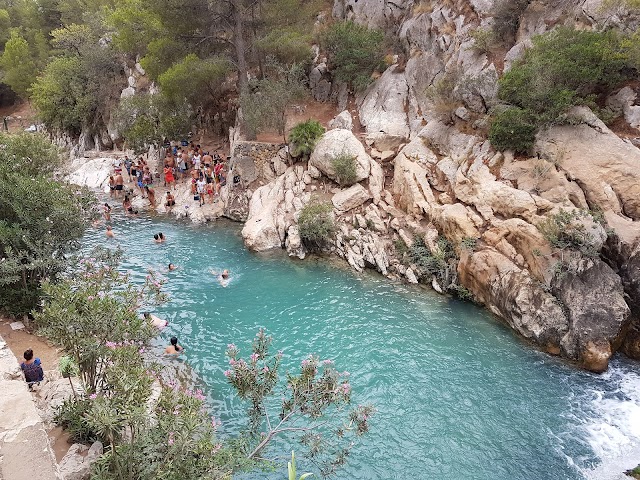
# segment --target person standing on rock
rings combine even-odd
[[[175,188],[175,179],[173,173],[173,167],[169,166],[165,166],[164,169],[164,177],[165,179],[164,186],[169,188],[170,190],[172,185],[173,183],[174,185],[174,190]]]
[[[117,199],[120,195],[119,191],[120,192],[122,192],[124,187],[124,179],[121,172],[116,174],[115,181],[115,196]]]
[[[204,175],[201,174],[199,179],[198,179],[196,183],[198,200],[201,207],[205,203],[206,183],[205,178],[204,180]]]
[[[169,192],[167,192],[165,206],[169,212],[171,211],[172,207],[174,207],[176,203],[175,201],[175,197]]]
[[[131,159],[129,159],[129,157],[125,155],[125,159],[124,164],[126,170],[128,174],[129,180],[131,183],[132,179],[132,167],[133,163]]]
[[[147,194],[147,196],[152,207],[155,208],[156,204],[155,199],[155,191],[148,185],[145,186],[145,191]]]

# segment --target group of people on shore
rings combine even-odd
[[[207,197],[212,204],[218,201],[221,187],[226,184],[226,168],[224,159],[215,151],[212,156],[199,145],[183,141],[179,147],[177,142],[172,142],[168,145],[163,163],[163,185],[168,188],[164,202],[164,206],[169,210],[177,204],[171,189],[175,190],[178,182],[190,182],[193,198],[202,206],[207,203]],[[125,191],[125,171],[129,182],[134,182],[142,197],[148,199],[152,207],[156,207],[156,193],[153,187],[154,183],[154,176],[144,158],[140,157],[134,161],[125,155],[124,160],[116,159],[113,164],[114,173],[109,177],[109,189],[110,197],[116,199],[123,198],[123,206],[126,213],[137,214],[132,207],[130,197],[130,192]]]

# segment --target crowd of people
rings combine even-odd
[[[175,141],[166,147],[166,154],[162,164],[163,186],[168,188],[163,202],[168,211],[176,205],[175,197],[172,191],[176,189],[178,183],[190,182],[194,201],[198,201],[200,206],[218,201],[221,187],[226,184],[226,168],[225,161],[216,151],[212,154],[196,144],[183,141],[179,147]],[[136,160],[131,160],[126,154],[123,161],[117,158],[113,165],[114,171],[109,178],[109,189],[110,197],[116,199],[123,198],[123,207],[127,213],[136,213],[131,206],[130,196],[125,190],[125,171],[130,182],[134,182],[142,197],[148,199],[152,207],[156,207],[156,193],[154,187],[154,175],[144,158],[140,157]]]

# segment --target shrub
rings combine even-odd
[[[67,398],[60,406],[56,408],[54,416],[54,421],[56,425],[61,427],[67,431],[74,442],[89,444],[100,439],[96,431],[92,428],[87,419],[91,408],[91,401],[87,398],[78,399],[72,398]]]
[[[442,285],[448,289],[453,279],[452,275],[456,269],[451,267],[457,260],[453,247],[449,241],[444,237],[440,236],[437,242],[437,249],[433,253],[421,238],[417,237],[409,250],[409,256],[411,260],[418,268],[418,277],[431,279],[434,275]]]
[[[474,41],[473,46],[475,49],[482,53],[488,54],[492,49],[495,45],[496,41],[496,36],[494,30],[482,28],[478,28],[470,32],[470,35]]]
[[[356,157],[345,153],[343,153],[332,159],[331,163],[337,178],[337,182],[341,185],[350,185],[356,182],[357,177],[356,168]]]
[[[333,209],[332,204],[328,203],[311,203],[305,206],[301,211],[298,221],[299,232],[302,239],[308,246],[321,246],[329,240],[335,231],[335,227],[332,214]]]
[[[501,151],[511,149],[519,153],[527,154],[532,150],[537,129],[537,122],[535,118],[529,111],[516,107],[510,107],[505,109],[500,113],[495,116],[490,126],[489,137],[491,144],[497,149]]]
[[[333,24],[324,34],[321,40],[321,44],[327,52],[331,69],[338,80],[346,83],[357,90],[363,90],[371,81],[371,74],[377,69],[382,67],[384,58],[383,49],[384,35],[380,30],[370,29],[350,21],[344,21]]]
[[[522,152],[529,151],[534,133],[540,128],[554,123],[573,105],[592,104],[595,95],[605,94],[631,74],[628,67],[631,62],[620,35],[614,31],[599,32],[593,31],[580,31],[565,27],[561,27],[533,39],[533,47],[499,80],[499,98],[516,109],[508,109],[499,113],[492,126],[491,142],[499,150],[510,148]]]
[[[291,148],[291,152],[292,156],[297,157],[301,156],[308,157],[312,152],[319,138],[324,134],[325,130],[319,122],[315,120],[308,120],[308,121],[297,124],[289,133],[289,140]]]
[[[551,246],[560,250],[574,250],[586,256],[592,256],[597,255],[595,240],[592,234],[588,232],[585,223],[581,220],[589,216],[589,213],[578,210],[569,211],[561,209],[558,213],[551,215],[537,225],[537,227]]]

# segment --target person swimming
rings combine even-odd
[[[146,320],[150,322],[155,327],[161,330],[166,327],[169,323],[168,321],[160,318],[147,312],[144,312],[143,315]]]
[[[171,337],[170,341],[170,345],[166,347],[165,352],[165,354],[176,355],[180,354],[184,352],[184,348],[178,344],[178,340],[177,337]]]
[[[111,226],[109,224],[106,228],[106,236],[109,238],[115,238],[115,235],[113,231]]]
[[[162,241],[159,236],[159,234],[154,234],[154,239],[155,243],[162,243]]]
[[[178,267],[172,263],[169,263],[168,268],[169,271],[172,271],[176,269]]]

